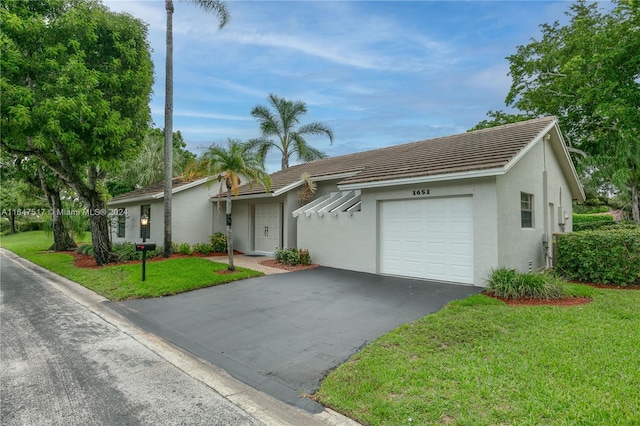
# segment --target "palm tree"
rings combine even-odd
[[[301,101],[289,101],[274,94],[269,94],[268,99],[273,111],[267,107],[259,105],[252,109],[251,115],[257,119],[260,124],[262,134],[260,138],[250,140],[249,143],[252,149],[256,150],[259,160],[263,162],[269,151],[274,148],[280,151],[282,155],[281,168],[283,170],[289,167],[289,159],[291,155],[296,154],[298,159],[304,162],[325,158],[326,154],[310,146],[304,138],[308,135],[326,134],[329,138],[331,143],[333,142],[333,130],[323,122],[314,122],[301,125],[295,130],[294,126],[299,125],[300,117],[308,112],[305,103]],[[278,141],[270,140],[274,136],[278,137]]]
[[[164,150],[164,257],[170,257],[172,249],[171,209],[172,195],[172,180],[171,178],[173,166],[173,85],[173,43],[172,20],[174,9],[173,0],[165,0],[165,8],[167,13],[166,30],[166,64],[165,87],[165,98],[164,135],[165,139]],[[230,18],[225,2],[217,0],[187,0],[199,6],[206,12],[212,12],[216,14],[219,22],[219,29],[224,27]]]
[[[237,140],[229,139],[227,149],[216,145],[210,146],[197,162],[188,167],[187,172],[190,177],[201,176],[216,176],[220,183],[219,198],[223,191],[223,184],[226,188],[226,203],[227,247],[229,259],[229,270],[234,272],[233,257],[233,247],[231,218],[232,204],[231,197],[238,194],[238,189],[242,183],[241,179],[247,179],[249,186],[259,182],[268,192],[271,182],[269,175],[265,172],[263,164],[258,160],[248,145]]]

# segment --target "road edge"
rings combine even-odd
[[[124,317],[107,306],[109,300],[79,284],[44,268],[4,248],[0,248],[0,257],[5,257],[42,278],[68,297],[102,319],[128,335],[150,350],[188,375],[206,385],[265,425],[318,426],[356,426],[360,424],[326,407],[322,413],[312,414],[285,403],[251,387],[229,375],[226,371],[157,336],[134,325]]]

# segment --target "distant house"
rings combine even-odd
[[[131,242],[140,241],[143,237],[139,219],[143,213],[150,218],[145,237],[150,241],[155,241],[160,247],[164,240],[164,183],[160,183],[132,191],[113,198],[108,204],[110,210],[113,214],[111,218],[112,226],[112,242]],[[209,236],[213,233],[212,228],[213,207],[210,201],[210,197],[218,192],[218,185],[208,185],[212,178],[207,178],[189,181],[180,177],[172,179],[172,240],[177,243],[187,243],[191,244],[209,242]]]
[[[278,247],[308,248],[314,261],[326,266],[370,273],[410,277],[483,286],[491,268],[502,266],[528,271],[540,269],[551,263],[551,234],[571,231],[572,200],[584,201],[584,193],[566,149],[557,121],[553,116],[508,125],[305,163],[272,174],[271,193],[258,186],[243,186],[233,201],[234,248],[244,252],[271,253]],[[302,204],[296,195],[303,185],[302,173],[307,173],[317,185],[316,197]],[[211,231],[225,230],[225,213],[213,208]],[[195,223],[186,216],[173,214],[175,222],[186,220]]]

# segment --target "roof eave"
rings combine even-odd
[[[338,188],[344,191],[348,190],[365,189],[403,185],[408,185],[463,179],[480,178],[501,175],[507,172],[504,167],[494,168],[442,174],[421,176],[406,178],[372,181],[362,182],[347,184],[338,184]]]

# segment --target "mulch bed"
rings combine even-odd
[[[560,299],[535,299],[529,298],[507,299],[484,292],[483,294],[513,306],[546,306],[544,305],[553,306],[573,306],[586,304],[591,302],[593,298],[587,297],[568,297]]]
[[[61,253],[68,254],[74,257],[74,266],[81,268],[98,269],[105,266],[111,266],[129,264],[142,264],[141,260],[113,262],[103,266],[98,266],[93,256],[84,254],[80,254],[74,251],[59,252]],[[187,258],[194,257],[220,257],[227,256],[227,253],[212,253],[208,254],[196,253],[189,255],[174,253],[169,259]],[[150,258],[145,259],[147,263],[167,260],[168,259],[161,256]],[[240,252],[234,251],[234,254],[244,254]]]
[[[320,265],[316,264],[302,265],[296,265],[294,266],[290,265],[286,265],[280,262],[273,259],[261,261],[260,262],[261,265],[275,268],[283,269],[291,272],[303,270],[312,269],[319,267]]]
[[[502,301],[507,304],[515,306],[539,306],[543,305],[558,306],[573,306],[586,304],[591,302],[593,298],[587,297],[568,297],[560,299],[533,299],[529,298],[507,299],[484,292],[482,294]],[[619,286],[608,284],[600,284],[572,281],[568,281],[572,283],[588,285],[596,288],[620,290],[640,290],[640,285]]]

